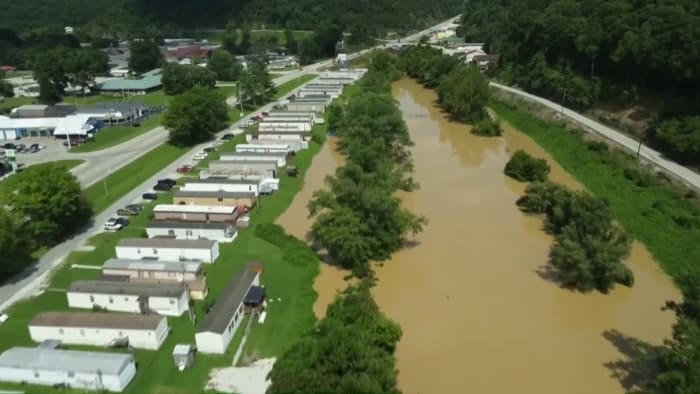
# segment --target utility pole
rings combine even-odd
[[[111,171],[109,168],[107,171],[107,176],[103,178],[103,184],[105,192],[105,195],[109,195],[107,184],[106,179],[107,181],[107,178],[111,172]]]
[[[566,98],[567,89],[565,87],[563,90],[563,94],[561,106],[560,111],[561,116],[563,117],[564,113],[564,106]]]
[[[642,145],[643,139],[643,135],[639,137],[639,142],[638,147],[636,152],[636,156],[637,160],[639,158]]]

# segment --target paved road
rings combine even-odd
[[[596,133],[616,143],[632,153],[636,153],[639,148],[639,141],[576,112],[544,98],[507,86],[492,82],[491,81],[490,85],[497,88],[528,100],[542,105],[553,110],[558,111],[564,116],[583,126],[588,130]],[[660,169],[684,182],[685,184],[694,188],[700,191],[700,174],[665,158],[661,153],[643,144],[640,150],[640,157],[646,160]]]
[[[102,224],[120,208],[128,204],[141,201],[140,196],[151,188],[160,178],[177,177],[176,169],[183,164],[190,164],[190,157],[212,143],[208,142],[194,147],[179,159],[167,166],[117,201],[104,211],[96,216],[93,224],[90,228],[53,248],[46,253],[33,268],[33,272],[0,287],[0,312],[6,309],[12,304],[37,292],[40,284],[46,280],[52,269],[60,265],[69,253],[84,245],[85,241],[101,230]],[[94,183],[106,175],[106,169],[111,168],[115,170],[159,144],[164,142],[168,135],[164,129],[158,128],[119,145],[105,150],[80,154],[70,154],[71,158],[80,158],[83,154],[88,162],[73,169],[83,185]],[[333,64],[332,60],[328,60],[306,66],[298,71],[288,73],[274,80],[275,84],[281,84],[306,74],[315,72]],[[226,133],[239,130],[239,125],[245,118],[217,134],[217,138]],[[269,103],[249,115],[271,110],[274,103]],[[413,41],[430,30],[430,28],[403,39]],[[347,56],[353,58],[369,51],[369,49]],[[451,19],[433,27],[440,27],[451,23],[455,18]],[[120,159],[112,159],[113,155]]]

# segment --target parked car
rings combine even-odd
[[[77,146],[82,144],[87,140],[81,139],[76,139],[78,138],[74,139],[67,140],[63,142],[63,146]]]
[[[193,160],[202,160],[206,158],[207,157],[207,153],[201,152],[199,153],[198,153],[193,156]]]
[[[211,153],[215,151],[217,149],[214,147],[207,147],[203,149],[203,152],[207,153]]]
[[[266,117],[270,115],[269,112],[263,111],[260,115],[264,117]]]
[[[137,211],[124,208],[117,210],[117,215],[122,216],[136,216],[140,213]]]
[[[125,227],[129,225],[129,220],[123,217],[118,217],[117,219],[116,217],[116,222],[122,226],[123,227]]]
[[[194,166],[188,165],[183,165],[179,167],[178,167],[176,171],[179,173],[188,173],[192,171],[193,167]]]
[[[173,179],[169,178],[163,178],[165,179],[160,179],[156,182],[159,184],[166,184],[171,186],[171,187],[176,185],[177,183],[177,181]]]
[[[234,138],[235,135],[231,133],[226,133],[228,134],[224,134],[221,138],[221,140],[227,141],[233,138]]]
[[[143,206],[139,204],[130,204],[125,206],[125,209],[131,210],[136,212],[140,212],[143,210]]]
[[[155,200],[157,199],[157,195],[158,194],[149,192],[147,193],[142,194],[142,198],[145,200]]]
[[[28,152],[33,153],[39,152],[41,149],[40,145],[35,143],[33,144],[31,144],[28,149]]]
[[[1,146],[5,149],[16,149],[16,145],[13,143],[5,143],[5,144]]]
[[[121,230],[124,226],[120,223],[119,224],[118,218],[113,217],[109,219],[108,219],[103,226],[104,230],[111,231],[117,231]]]
[[[246,120],[241,123],[241,127],[243,128],[247,128],[252,126],[254,123],[252,121]]]
[[[19,153],[23,153],[27,151],[27,148],[25,144],[18,144],[15,146],[15,150]]]
[[[157,183],[157,184],[153,186],[153,190],[158,191],[169,191],[172,189],[172,185],[163,183]]]

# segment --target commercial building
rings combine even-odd
[[[109,259],[102,265],[102,274],[108,276],[119,276],[127,278],[131,282],[172,283],[186,283],[190,298],[200,300],[206,298],[208,291],[202,262],[182,262],[141,260]]]
[[[123,346],[128,345],[137,348],[156,350],[160,347],[168,335],[169,328],[166,317],[154,314],[149,315],[125,313],[67,312],[41,312],[29,324],[30,337],[37,342],[42,342],[46,340],[58,340],[63,344],[99,346],[104,347]]]
[[[158,89],[162,87],[162,76],[161,69],[155,69],[135,78],[114,78],[98,84],[94,87],[96,91],[107,94],[123,94],[138,95],[147,93]]]
[[[259,273],[251,270],[245,270],[234,277],[221,295],[212,309],[207,315],[204,322],[195,335],[195,339],[198,350],[203,353],[221,354],[225,353],[232,339],[244,316],[244,301],[247,294],[251,287],[259,285]]]
[[[237,229],[235,225],[231,223],[214,223],[194,222],[172,221],[155,221],[147,224],[146,231],[149,238],[167,237],[182,240],[196,240],[201,239],[214,240],[223,243],[229,243],[234,241],[237,236]]]
[[[114,278],[115,280],[74,281],[67,291],[68,305],[73,308],[83,308],[87,309],[102,308],[109,311],[137,313],[156,313],[171,316],[180,316],[189,309],[189,302],[186,290],[182,284],[166,283],[147,283],[127,282],[128,278]]]
[[[111,102],[109,103],[99,103],[92,106],[80,107],[76,108],[76,113],[82,115],[88,115],[93,118],[98,119],[106,125],[119,125],[132,124],[150,116],[157,114],[159,110],[139,102]]]
[[[68,115],[70,116],[55,118],[12,118],[4,116],[0,116],[0,140],[14,140],[26,137],[46,137],[50,136],[63,137],[85,137],[98,130],[98,124],[96,120],[88,115]]]
[[[126,238],[120,240],[115,249],[117,258],[124,259],[133,259],[137,260],[146,259],[160,261],[197,261],[207,263],[211,263],[215,262],[219,255],[219,247],[218,242],[204,239],[192,240],[182,240],[166,238],[153,238],[149,239],[139,238]]]
[[[50,386],[59,385],[79,389],[99,391],[121,392],[126,388],[133,378],[136,372],[135,362],[132,355],[123,353],[81,351],[39,347],[35,348],[19,347],[14,347],[0,354],[0,381]]]

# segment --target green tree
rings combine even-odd
[[[531,182],[536,181],[543,182],[547,180],[547,177],[550,171],[550,167],[545,159],[537,159],[522,150],[518,150],[513,155],[506,165],[504,171],[505,174],[521,182]]]
[[[300,64],[304,65],[313,63],[314,60],[320,58],[320,49],[317,43],[313,37],[307,36],[298,41],[298,52],[299,60]]]
[[[239,53],[244,54],[248,54],[250,51],[252,45],[251,42],[251,34],[250,29],[245,28],[242,32],[242,37],[237,49],[238,49]]]
[[[230,53],[226,50],[218,49],[213,51],[207,65],[208,68],[217,75],[218,80],[225,81],[233,81],[235,76],[234,64],[234,60]]]
[[[166,94],[171,95],[179,94],[198,86],[213,89],[216,83],[216,74],[208,69],[194,65],[180,65],[176,63],[168,63],[163,66],[162,78],[163,88]]]
[[[58,48],[51,50],[45,51],[37,55],[33,61],[33,73],[34,79],[39,83],[39,100],[44,103],[51,105],[60,102],[64,94],[64,89],[68,82],[68,77],[64,68],[64,61],[67,50],[62,48]]]
[[[663,144],[667,146],[668,150],[680,158],[688,160],[696,161],[700,160],[700,116],[689,116],[680,118],[673,118],[662,121],[652,130],[652,135]]]
[[[18,273],[29,265],[31,261],[30,251],[32,246],[24,235],[22,226],[25,221],[14,212],[12,210],[0,209],[0,250],[3,250],[0,254],[0,281],[3,282]]]
[[[395,364],[393,356],[397,342],[402,335],[400,327],[383,315],[372,298],[367,284],[365,280],[357,286],[346,289],[328,308],[326,317],[280,357],[269,376],[272,382],[266,394],[285,393],[398,393]]]
[[[225,98],[216,91],[197,86],[174,98],[169,105],[163,120],[163,125],[170,130],[169,139],[171,143],[177,146],[191,146],[209,139],[217,132],[225,128],[228,121],[228,109],[225,102]]]
[[[237,27],[235,23],[229,22],[226,27],[222,35],[222,47],[230,53],[238,53],[238,31]]]
[[[243,102],[252,102],[254,106],[272,99],[276,91],[276,88],[268,71],[266,66],[262,61],[254,60],[249,63],[247,68],[242,74],[239,82],[243,97]]]
[[[163,60],[163,56],[155,42],[151,40],[142,39],[140,40],[134,40],[130,42],[130,54],[128,66],[130,71],[133,73],[140,74],[159,67]]]
[[[58,164],[41,166],[32,166],[26,169],[16,176],[14,187],[2,197],[8,207],[26,221],[22,225],[22,236],[33,243],[34,247],[54,244],[88,224],[92,214],[92,210],[81,189],[81,185],[65,166]]]
[[[109,70],[108,57],[104,52],[90,48],[67,50],[63,59],[64,68],[68,81],[73,85],[82,87],[83,93],[89,86],[93,84],[96,76],[100,75],[107,74]]]
[[[11,84],[7,81],[0,79],[0,97],[6,97],[4,98],[14,97],[14,89],[12,84]]]
[[[481,120],[476,122],[472,128],[471,133],[475,135],[491,137],[496,136],[500,136],[502,133],[502,129],[499,122],[497,120],[493,120],[490,116],[486,116]]]
[[[485,114],[485,107],[488,102],[489,96],[489,90],[488,83],[486,79],[475,66],[461,66],[456,68],[443,78],[437,90],[439,102],[447,112],[459,120],[475,122],[481,120]]]
[[[285,47],[288,51],[288,52],[292,54],[296,54],[298,49],[298,43],[294,36],[293,32],[288,29],[284,31]]]

